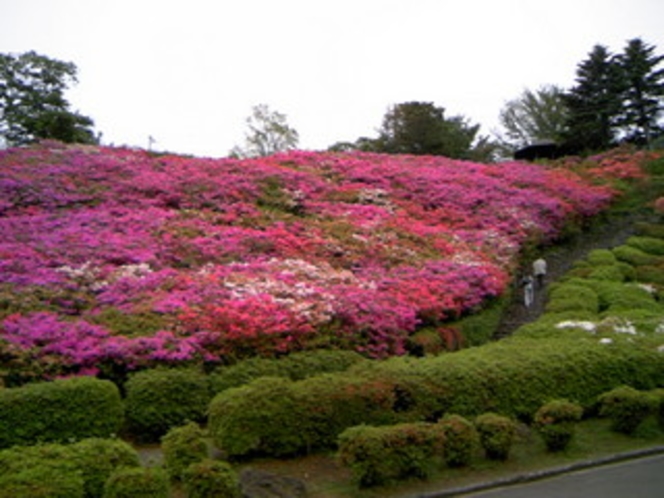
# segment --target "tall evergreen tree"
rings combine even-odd
[[[603,45],[596,45],[590,53],[587,59],[578,65],[576,75],[576,85],[563,97],[569,111],[565,144],[567,149],[573,152],[602,150],[609,147],[613,144],[615,136],[614,131],[622,105],[622,97],[625,87],[619,66],[615,61],[615,57]]]
[[[661,130],[658,125],[658,119],[664,109],[664,69],[657,69],[657,67],[664,59],[663,55],[658,56],[654,54],[655,47],[646,45],[640,38],[629,40],[624,51],[617,59],[625,85],[623,96],[623,108],[619,123],[625,134],[625,138],[630,141],[641,144],[647,144]]]

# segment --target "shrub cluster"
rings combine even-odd
[[[117,434],[123,422],[123,406],[118,388],[112,382],[89,377],[80,377],[49,382],[29,384],[18,388],[0,389],[0,448],[16,445],[27,445],[39,442],[62,442],[92,437],[107,437]]]
[[[619,386],[599,396],[598,400],[600,407],[600,415],[608,417],[611,421],[611,427],[613,431],[629,434],[634,433],[639,425],[651,414],[655,412],[656,399],[647,392],[640,391],[628,386]]]
[[[227,389],[244,385],[260,377],[282,377],[294,380],[301,380],[316,375],[333,372],[341,372],[365,359],[359,354],[353,351],[335,350],[316,350],[318,351],[296,352],[279,359],[259,358],[250,358],[233,365],[221,367],[212,372],[209,377],[212,391],[218,393]]]
[[[139,461],[136,451],[128,444],[120,440],[91,438],[69,445],[63,445],[54,443],[31,446],[17,446],[0,451],[0,498],[32,498],[41,496],[56,497],[102,497],[105,483],[116,470],[121,468],[138,467]]]
[[[199,371],[186,369],[152,369],[138,372],[129,378],[125,386],[126,392],[125,402],[127,427],[131,434],[143,441],[155,442],[172,428],[182,425],[189,421],[203,421],[211,397],[206,376]]]
[[[170,485],[167,473],[162,469],[158,467],[149,468],[141,467],[125,467],[117,470],[112,474],[106,482],[103,495],[103,498],[170,498]]]
[[[217,395],[210,404],[208,428],[215,444],[232,456],[259,454],[281,456],[334,447],[337,436],[347,428],[361,424],[380,425],[423,420],[435,420],[447,412],[473,417],[491,410],[528,421],[542,404],[553,398],[576,399],[585,407],[593,405],[598,395],[620,384],[629,383],[643,389],[651,389],[664,383],[664,355],[655,351],[627,345],[608,347],[591,338],[566,338],[534,339],[513,337],[479,348],[464,350],[451,355],[420,359],[397,358],[356,368],[346,373],[328,374],[294,382],[286,379],[264,378],[239,388],[230,389]]]
[[[444,449],[443,453],[446,464],[451,467],[460,467],[469,465],[478,442],[477,432],[473,424],[467,419],[459,415],[453,414],[447,414],[438,423],[444,437]]]
[[[234,469],[226,462],[208,459],[204,459],[199,462],[194,463],[187,467],[183,475],[183,484],[188,498],[239,498],[242,496],[239,479]]]
[[[494,413],[485,413],[475,419],[475,424],[481,445],[485,452],[486,458],[494,460],[506,460],[508,456],[516,435],[516,424],[511,418]]]
[[[354,482],[363,487],[381,485],[396,480],[411,477],[426,478],[435,467],[435,460],[442,455],[445,438],[443,428],[438,424],[419,422],[421,423],[406,423],[389,426],[377,427],[362,425],[349,428],[339,435],[338,458],[342,464],[350,468]]]
[[[562,451],[567,447],[573,437],[575,424],[580,420],[583,414],[583,408],[579,405],[564,399],[557,399],[549,402],[540,407],[536,413],[534,419],[534,423],[536,428],[542,437],[549,451]]]
[[[185,471],[189,465],[196,463],[208,457],[208,448],[205,439],[205,434],[198,424],[191,422],[189,424],[171,429],[161,440],[161,447],[163,452],[165,467],[171,479],[177,481],[181,480]]]

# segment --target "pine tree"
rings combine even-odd
[[[596,45],[590,53],[588,58],[579,64],[577,70],[576,84],[564,97],[569,112],[565,146],[571,152],[604,150],[612,145],[614,141],[614,132],[622,106],[622,96],[625,86],[619,67],[613,55],[603,45]]]
[[[623,96],[623,110],[619,122],[627,140],[640,144],[647,144],[661,130],[658,126],[658,119],[664,109],[664,69],[655,69],[664,60],[664,56],[654,54],[655,47],[646,45],[641,39],[637,38],[629,41],[623,53],[617,59],[625,84]]]

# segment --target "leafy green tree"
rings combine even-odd
[[[664,69],[657,69],[658,65],[664,60],[664,55],[654,55],[655,46],[646,45],[640,38],[629,40],[622,54],[617,57],[617,62],[622,72],[622,77],[625,83],[625,87],[623,95],[623,108],[619,121],[627,140],[641,144],[650,143],[651,139],[662,130],[658,125],[658,120],[664,108]]]
[[[576,73],[576,85],[564,95],[564,99],[569,111],[565,136],[565,145],[567,149],[573,152],[605,150],[614,143],[616,127],[623,103],[622,98],[625,86],[621,71],[614,58],[607,48],[601,45],[596,45],[587,58],[578,65]]]
[[[512,151],[543,140],[551,140],[558,143],[562,143],[567,123],[568,110],[563,97],[564,89],[554,85],[545,85],[535,90],[525,89],[518,97],[507,102],[498,116],[505,133],[500,139],[501,143],[507,151]]]
[[[376,144],[378,151],[387,153],[441,155],[456,158],[463,158],[467,157],[472,147],[473,142],[479,130],[479,125],[472,125],[462,116],[445,117],[443,108],[428,102],[408,102],[395,105],[390,108],[384,117]]]
[[[267,156],[279,152],[296,148],[299,141],[298,131],[288,125],[285,115],[275,111],[271,111],[266,104],[260,104],[252,107],[252,114],[246,120],[249,130],[245,137],[245,143],[244,147],[236,146],[231,150],[230,155],[239,158]]]
[[[8,145],[22,145],[41,139],[54,139],[70,143],[96,143],[97,139],[92,131],[93,121],[89,118],[71,110],[69,103],[63,95],[70,85],[77,82],[77,68],[73,63],[55,60],[31,51],[20,55],[0,54],[0,135]]]
[[[347,151],[354,150],[393,154],[436,155],[442,155],[452,158],[479,160],[487,161],[492,160],[497,145],[487,137],[483,136],[478,137],[479,125],[472,125],[464,116],[445,117],[443,108],[427,102],[408,102],[394,105],[388,109],[383,119],[378,138],[361,137],[355,142],[339,142],[328,148],[332,151]]]

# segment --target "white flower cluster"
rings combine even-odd
[[[153,272],[149,264],[145,263],[140,263],[138,264],[134,264],[124,265],[119,267],[113,272],[113,276],[115,279],[126,278],[142,278]]]
[[[87,261],[85,263],[77,267],[66,265],[56,268],[55,271],[63,274],[69,279],[75,282],[81,288],[97,292],[109,284],[103,280],[99,280],[100,273],[101,273],[99,268],[93,266],[91,262]]]
[[[252,274],[242,273],[236,273],[226,278],[223,283],[233,299],[243,299],[249,297],[263,295],[269,295],[274,302],[282,305],[301,316],[314,325],[325,323],[331,319],[334,311],[332,304],[334,296],[324,290],[327,286],[344,284],[351,285],[357,285],[357,279],[349,270],[336,270],[326,263],[317,266],[300,259],[288,259],[282,260],[274,258],[267,262],[267,271]]]
[[[368,204],[380,206],[385,207],[389,210],[393,210],[394,206],[388,197],[388,193],[386,190],[378,188],[368,188],[366,189],[361,189],[358,194],[358,202],[362,204]]]

